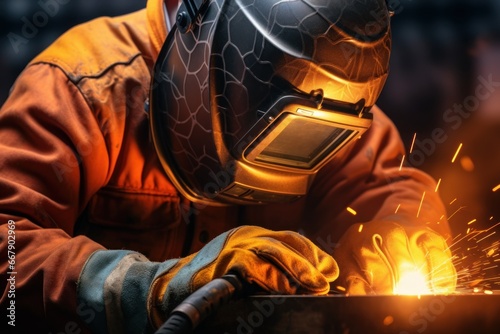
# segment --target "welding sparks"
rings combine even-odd
[[[462,147],[462,143],[461,142],[451,161],[453,163],[454,163]]]
[[[395,213],[398,213],[399,209],[401,205],[402,204],[398,204],[397,209],[396,207]]]
[[[466,224],[469,225],[477,221],[477,219],[473,219]]]
[[[346,288],[345,288],[342,286],[336,286],[336,289],[343,292],[346,292]]]
[[[424,199],[426,192],[424,191],[421,199],[419,207],[417,213],[417,217],[418,219],[421,209]]]
[[[438,190],[442,179],[440,177],[435,188],[435,192],[439,191]]]
[[[479,240],[475,241],[478,243],[495,234],[496,233],[495,231],[493,232]]]
[[[405,157],[405,155],[403,155],[402,159],[400,164],[399,171],[401,171],[404,163]]]
[[[357,212],[353,209],[351,207],[347,207],[346,210],[353,215],[357,215]]]
[[[494,192],[495,192],[500,189],[500,184],[496,186],[491,190]]]
[[[416,135],[418,134],[414,133],[413,139],[411,145],[409,153],[412,153],[416,138]]]
[[[360,224],[359,229],[358,227],[358,232],[361,233],[363,229],[363,224]]]
[[[460,207],[447,218],[449,220],[456,214],[460,211],[466,207],[462,206]]]
[[[486,293],[494,287],[500,285],[500,277],[498,274],[500,255],[497,251],[500,249],[500,241],[496,240],[489,244],[485,245],[496,233],[495,229],[499,227],[500,222],[486,229],[479,229],[473,230],[469,227],[467,230],[467,234],[460,237],[460,234],[454,238],[452,244],[454,256],[454,264],[457,270],[457,277],[458,281],[457,292],[470,292],[473,287],[473,293]],[[468,225],[473,224],[477,220],[471,220]],[[462,249],[465,251],[458,252]]]

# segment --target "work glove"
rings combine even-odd
[[[150,262],[142,255],[134,252],[105,250],[94,253],[87,262],[81,273],[78,288],[79,303],[93,306],[104,311],[98,312],[89,324],[93,332],[129,332],[138,333],[145,332],[148,327],[148,319],[153,328],[158,328],[167,318],[170,312],[189,295],[212,280],[230,272],[236,274],[246,282],[254,284],[267,292],[285,294],[308,294],[319,295],[329,293],[330,283],[338,277],[338,268],[334,259],[298,233],[287,231],[276,232],[253,226],[242,226],[223,233],[211,241],[197,253],[184,258],[168,260],[162,263]]]
[[[364,224],[356,224],[350,227],[342,237],[333,253],[340,270],[340,275],[335,284],[345,288],[347,293],[351,295],[368,294],[413,294],[436,293],[449,293],[454,291],[456,286],[456,273],[452,260],[452,256],[444,238],[429,228],[421,226],[403,226],[402,224],[390,221],[374,221]],[[406,284],[412,284],[408,292]],[[425,286],[421,286],[422,282]]]

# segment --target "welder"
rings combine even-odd
[[[390,9],[384,0],[194,0],[176,1],[148,0],[146,9],[116,18],[99,18],[71,29],[30,62],[18,78],[0,112],[0,211],[2,308],[10,305],[7,279],[15,273],[16,330],[148,333],[162,324],[174,307],[206,283],[231,271],[243,281],[267,293],[324,295],[337,286],[350,295],[392,293],[403,272],[417,270],[424,274],[432,291],[453,291],[457,280],[449,248],[450,234],[443,203],[439,198],[433,178],[400,162],[405,151],[394,125],[375,104],[387,77],[390,52]],[[8,268],[8,233],[15,236],[15,266]]]

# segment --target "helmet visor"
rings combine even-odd
[[[358,137],[371,125],[371,115],[360,113],[356,105],[334,103],[324,104],[320,107],[311,106],[310,99],[288,96],[264,116],[269,122],[256,138],[243,152],[244,159],[250,164],[265,165],[270,168],[308,170],[316,170],[349,142]]]

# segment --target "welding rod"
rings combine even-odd
[[[221,306],[229,301],[239,292],[243,289],[243,284],[237,275],[228,274],[213,280],[194,292],[173,310],[169,317],[165,322],[154,334],[178,334],[191,333],[207,316],[211,314]]]

